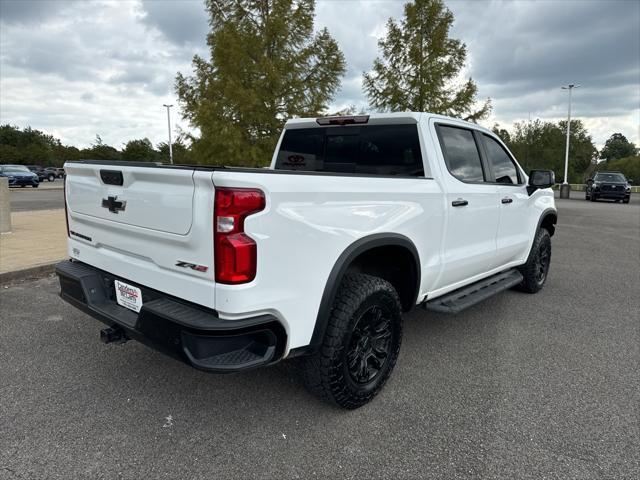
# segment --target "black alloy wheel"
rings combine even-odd
[[[547,279],[549,273],[551,258],[551,238],[549,232],[544,228],[540,228],[537,232],[529,255],[526,263],[518,268],[523,277],[522,282],[515,288],[528,293],[536,293],[542,289]]]
[[[395,288],[384,279],[360,273],[347,273],[343,279],[336,295],[321,344],[313,354],[299,358],[298,362],[304,383],[309,390],[324,400],[346,409],[356,409],[371,401],[381,390],[396,364],[402,339],[402,326],[401,303]]]
[[[551,255],[550,246],[550,242],[546,241],[540,243],[535,259],[536,272],[535,277],[537,284],[543,284],[546,278],[550,263],[550,253]]]
[[[392,340],[392,323],[390,312],[385,312],[384,306],[374,305],[363,311],[358,319],[350,340],[350,344],[346,353],[347,365],[351,379],[358,384],[367,384],[375,380],[385,366],[391,354]]]

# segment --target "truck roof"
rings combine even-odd
[[[327,125],[319,125],[317,121],[320,118],[338,118],[361,117],[368,117],[368,121],[364,124],[374,125],[405,124],[418,123],[422,120],[429,119],[439,119],[449,121],[454,121],[462,126],[465,125],[488,132],[489,130],[477,124],[460,119],[443,115],[426,112],[396,112],[392,113],[375,113],[367,115],[352,115],[338,116],[297,118],[289,119],[285,124],[285,129],[308,128],[313,128]]]

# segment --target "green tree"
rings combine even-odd
[[[85,159],[106,160],[119,160],[121,157],[120,152],[115,148],[104,143],[101,138],[100,135],[96,135],[96,139],[90,148],[81,150],[80,152],[81,158]]]
[[[495,123],[491,130],[494,133],[504,142],[507,144],[510,143],[511,137],[510,138],[510,133],[505,129],[500,127],[499,123]]]
[[[532,122],[517,122],[512,132],[506,137],[501,135],[501,137],[526,171],[539,168],[555,170],[557,180],[562,181],[564,174],[564,163],[566,140],[566,121],[555,122],[544,122],[538,119]],[[584,180],[584,176],[597,156],[597,150],[590,135],[580,120],[571,120],[569,167],[568,175],[570,182],[579,183]]]
[[[607,162],[601,162],[595,167],[594,171],[607,170],[618,171],[622,172],[629,181],[634,185],[640,185],[640,156],[637,155],[611,160]],[[593,172],[589,175],[589,176],[593,176]]]
[[[130,161],[158,161],[159,157],[158,153],[154,148],[152,142],[147,138],[142,139],[138,139],[127,142],[122,152],[122,159]]]
[[[176,164],[187,164],[194,163],[192,158],[191,151],[185,143],[182,137],[178,137],[172,144],[172,150],[174,162]],[[168,142],[162,142],[157,145],[157,149],[160,161],[168,164],[170,156]]]
[[[193,61],[194,75],[187,77],[177,73],[176,88],[184,118],[200,130],[200,138],[191,138],[196,160],[203,163],[218,163],[242,165],[265,165],[269,162],[282,127],[286,119],[297,116],[314,116],[325,110],[337,89],[345,70],[344,57],[337,44],[325,28],[314,34],[313,23],[315,0],[206,0],[205,5],[210,17],[211,31],[207,38],[210,54],[209,61],[196,55]]]
[[[0,126],[0,162],[5,163],[36,164],[45,166],[54,165],[61,165],[64,161],[68,147],[62,145],[59,139],[35,129],[27,127],[22,130],[19,128],[8,124]]]
[[[622,133],[614,133],[605,143],[604,147],[600,153],[600,157],[608,161],[636,155],[637,153],[637,149],[634,143],[630,142]]]
[[[382,58],[375,58],[372,71],[363,73],[363,87],[372,107],[382,111],[427,111],[476,121],[487,116],[491,109],[488,98],[479,110],[475,108],[477,89],[475,82],[470,78],[460,82],[460,70],[464,67],[466,56],[466,46],[460,40],[449,38],[449,31],[454,19],[452,12],[439,0],[413,0],[405,5],[403,19],[399,24],[392,19],[387,20],[387,36],[378,42]]]

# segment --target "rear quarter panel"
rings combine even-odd
[[[331,271],[338,258],[347,247],[359,239],[374,234],[394,233],[404,235],[412,241],[418,250],[423,278],[433,275],[439,265],[439,248],[443,222],[441,189],[435,181],[425,178],[392,178],[293,174],[281,172],[250,173],[217,171],[212,175],[215,187],[235,187],[258,188],[266,193],[266,209],[245,219],[245,232],[257,241],[258,264],[256,280],[244,285],[216,285],[216,308],[222,318],[232,319],[259,313],[271,313],[279,317],[288,332],[289,340],[288,349],[305,346],[310,342],[324,290]]]

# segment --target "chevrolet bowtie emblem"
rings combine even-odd
[[[111,212],[116,214],[120,211],[124,211],[126,206],[126,201],[117,201],[117,196],[109,196],[105,199],[102,199],[102,207],[107,209]]]

